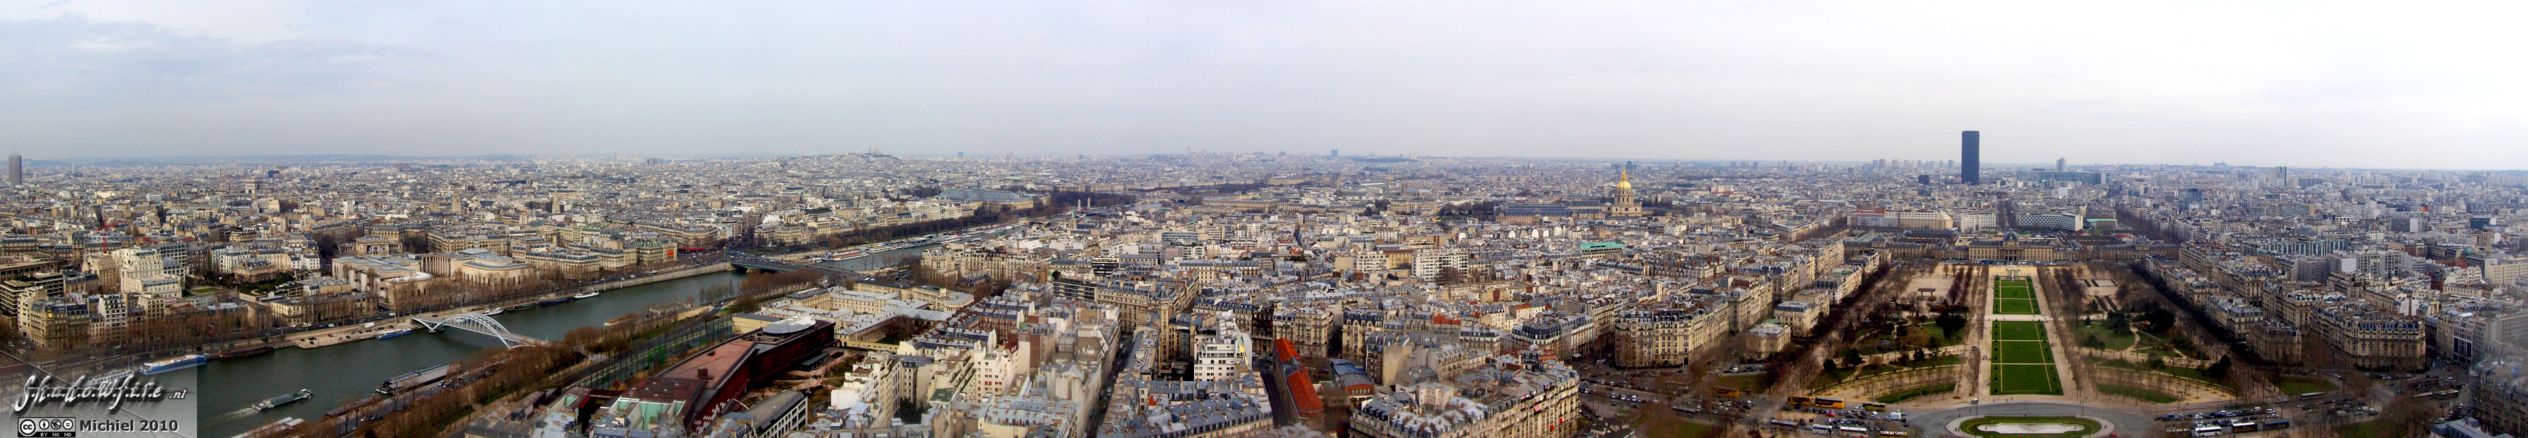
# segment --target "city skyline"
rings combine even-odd
[[[2528,214],[2528,173],[2200,167],[1986,166],[1971,179],[1950,176],[1965,159],[1789,165],[1753,160],[1716,165],[1484,158],[1344,159],[1328,154],[936,159],[861,153],[745,159],[481,159],[170,164],[127,162],[47,169],[1,191],[0,275],[0,369],[58,376],[126,372],[192,387],[200,397],[136,415],[181,421],[206,436],[440,436],[455,428],[496,436],[870,435],[1153,436],[1194,429],[1197,437],[1498,435],[1607,436],[1706,425],[1699,438],[1801,430],[1871,436],[1956,436],[1961,421],[2094,429],[2336,430],[2338,436],[2407,436],[2397,429],[2528,431],[2528,377],[2484,374],[2528,359],[2528,244],[2510,233]],[[1457,416],[1459,406],[1517,415]]]
[[[2528,60],[2506,57],[2528,3],[2040,3],[1995,1],[1730,3],[1236,2],[425,2],[0,0],[0,288],[0,381],[21,435],[240,437],[820,437],[1425,438],[2123,436],[2528,437],[2528,238],[2528,108]]]
[[[880,149],[926,155],[1021,153],[1123,155],[1187,151],[1317,153],[1333,147],[1359,154],[1722,160],[1930,159],[1951,153],[1947,133],[1969,126],[1999,133],[1986,161],[2267,165],[2335,168],[2528,169],[2528,160],[2506,152],[2524,138],[2521,111],[2504,104],[2528,92],[2504,79],[2528,71],[2519,61],[2473,55],[2528,36],[2495,22],[2497,4],[2375,10],[2356,4],[2197,7],[2168,3],[2107,12],[2041,5],[1971,3],[1896,10],[1858,3],[1825,7],[1584,4],[1550,10],[1432,4],[1448,14],[1423,14],[1408,5],[1293,4],[1268,6],[1106,5],[1072,8],[989,8],[953,5],[839,5],[775,10],[622,4],[597,17],[572,7],[457,4],[408,11],[290,2],[208,6],[73,1],[0,8],[11,65],[44,66],[7,72],[6,146],[38,158],[287,155],[672,154],[698,150],[785,156]]]
[[[520,160],[601,160],[610,159],[729,160],[738,161],[873,153],[910,158],[992,159],[1002,157],[1031,160],[1068,158],[1121,159],[1187,156],[1188,151],[1167,151],[1101,154],[1045,153],[1015,153],[969,156],[960,151],[899,153],[888,151],[833,151],[821,153],[790,154],[762,152],[735,153],[635,154],[597,152],[568,154],[455,154],[447,155],[333,154],[118,156],[85,156],[24,158],[25,169],[51,166],[272,165],[369,165],[405,162],[490,163]],[[1732,165],[1736,164],[1857,165],[1889,164],[1951,167],[1943,178],[1955,179],[1961,165],[1955,157],[1928,158],[1868,157],[1822,160],[1727,159],[1723,158],[1665,158],[1618,156],[1466,156],[1439,154],[1379,154],[1348,157],[1361,159],[1378,158],[1443,159],[1705,165]],[[1991,162],[1979,159],[1980,168],[2004,171],[2107,167],[2132,167],[2280,169],[2292,166],[2257,163],[2210,162],[2204,163],[2079,163],[2060,157],[2050,160],[2026,162]],[[2490,169],[2309,166],[2302,169],[2350,171],[2371,171],[2528,172],[2528,169]],[[1295,151],[1213,151],[1193,150],[1191,154],[1225,156],[1252,155],[1303,157],[1312,156]]]

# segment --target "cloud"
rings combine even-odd
[[[360,3],[263,0],[193,3],[85,0],[35,11],[0,11],[0,140],[106,155],[360,153],[820,153],[881,147],[889,151],[1060,154],[1344,149],[1347,153],[1793,160],[1950,159],[1958,130],[1982,129],[1987,162],[2211,163],[2408,167],[2528,167],[2517,148],[2528,131],[2528,58],[2499,56],[2528,32],[2505,21],[2528,12],[2528,2],[2381,6],[2363,2],[2219,3],[2145,1],[2107,5],[2035,2],[1574,2],[1390,1],[977,3],[862,1],[720,4],[630,1]]]
[[[376,89],[401,78],[397,66],[423,53],[409,48],[376,46],[341,40],[303,38],[261,42],[242,42],[213,37],[182,35],[151,24],[93,21],[76,15],[57,18],[0,21],[0,65],[11,66],[0,70],[0,99],[14,103],[13,111],[53,111],[257,99],[279,99]]]

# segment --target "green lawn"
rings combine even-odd
[[[2034,299],[2035,297],[2032,289],[2021,287],[2013,287],[2004,286],[1996,288],[1996,299]]]
[[[2189,368],[2169,366],[2158,369],[2151,369],[2147,365],[2118,359],[2093,359],[2092,362],[2102,366],[2160,373],[2196,381],[2229,390],[2235,391],[2236,389],[2227,384],[2204,376],[2200,370]]]
[[[1893,404],[1916,398],[1928,396],[1947,394],[1954,392],[1956,383],[1948,383],[1908,389],[1875,397],[1873,401],[1884,404]]]
[[[1993,313],[2007,315],[2029,315],[2041,313],[2036,303],[2032,285],[2028,280],[2012,280],[2007,279],[1995,281],[1995,294],[1993,304]]]
[[[2083,325],[2077,329],[2077,337],[2071,342],[2077,342],[2093,335],[2102,341],[2104,349],[2112,351],[2120,351],[2131,347],[2137,340],[2137,336],[2131,333],[2119,334],[2110,329],[2103,323]]]
[[[2285,376],[2277,378],[2274,382],[2280,391],[2286,395],[2295,396],[2302,394],[2314,392],[2325,392],[2335,390],[2337,386],[2326,380],[2302,377]]]
[[[1969,419],[1958,425],[1959,429],[1970,435],[1981,437],[2010,437],[2014,438],[2041,437],[2078,438],[2103,430],[2103,426],[2096,421],[2078,417],[2064,416],[1989,416]],[[2064,433],[2048,435],[2009,435],[1980,431],[1980,426],[1991,424],[2014,424],[2068,424],[2078,426],[2082,429]]]
[[[2003,279],[1995,282],[1994,289],[2003,298],[2033,298],[2033,285],[2031,281],[2018,279]]]
[[[2044,340],[2044,328],[2040,322],[2032,321],[1996,321],[1992,323],[1993,339],[1997,340],[2040,341]]]
[[[2040,314],[2035,301],[2030,299],[2000,299],[1995,301],[1994,314],[2003,315],[2031,315]]]
[[[1936,324],[1930,323],[1917,324],[1917,327],[1928,332],[1933,341],[1933,348],[1954,344],[1954,336]]]
[[[1995,341],[1995,363],[2052,363],[2047,343],[2042,341]]]
[[[2031,364],[2029,365],[1994,365],[1992,375],[1992,394],[1999,395],[2029,394],[2046,395],[2061,395],[2062,391],[2053,364]]]
[[[2099,391],[2109,394],[2131,398],[2154,403],[2172,403],[2179,400],[2176,396],[2151,389],[2118,385],[2102,385],[2098,386]]]
[[[1996,395],[2021,394],[2045,394],[2058,395],[2062,392],[2050,353],[2050,344],[2045,341],[2042,323],[2030,321],[1997,321],[1992,323],[1993,338],[1991,350],[1994,354],[1991,378],[1992,393]]]

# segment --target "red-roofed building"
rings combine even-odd
[[[1308,418],[1318,418],[1324,413],[1324,407],[1322,399],[1316,390],[1310,375],[1304,367],[1294,366],[1287,366],[1286,380],[1285,385],[1289,390],[1292,402],[1299,417]]]
[[[677,407],[670,411],[687,431],[698,430],[712,419],[734,405],[733,401],[766,378],[800,365],[801,361],[835,344],[832,322],[817,321],[812,324],[777,325],[711,347],[637,383],[618,398],[617,406],[636,406],[644,403]],[[633,412],[615,412],[615,416],[640,416]]]
[[[1273,345],[1275,359],[1274,369],[1279,370],[1280,385],[1272,385],[1283,391],[1289,408],[1299,417],[1312,419],[1321,417],[1324,411],[1324,403],[1316,389],[1313,380],[1295,347],[1294,343],[1286,338],[1276,338]]]

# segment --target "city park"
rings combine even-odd
[[[1713,406],[1694,396],[1680,396],[1678,413],[1651,412],[1631,421],[1654,436],[1702,436],[1737,427],[1807,429],[1834,424],[1832,433],[1857,424],[1869,433],[1901,431],[1913,436],[2029,436],[2082,437],[2183,435],[2213,426],[2225,433],[2289,431],[2280,436],[2333,432],[2345,436],[2373,436],[2364,431],[2389,422],[2309,413],[2311,399],[2361,396],[2370,385],[2357,372],[2328,375],[2326,366],[2262,363],[2221,339],[2221,327],[2186,308],[2180,291],[2160,282],[2143,265],[2112,262],[2072,263],[1981,261],[1898,263],[1841,302],[1804,337],[1760,367],[1709,368],[1652,379],[1715,400],[1749,400],[1742,414],[1690,409]]]
[[[2107,436],[2122,428],[2158,428],[2144,413],[2237,403],[2245,399],[2234,387],[2204,371],[2218,362],[2196,348],[2161,310],[2142,312],[2124,301],[2115,282],[2082,266],[1951,263],[1887,281],[1902,286],[1893,302],[1917,304],[1931,314],[1897,318],[1891,328],[1864,328],[1847,349],[1870,350],[1900,338],[1897,349],[1925,346],[1911,351],[1861,352],[1855,360],[1828,359],[1828,367],[1810,387],[1809,399],[1866,400],[1893,410],[1911,413],[1917,428],[1944,436]]]

